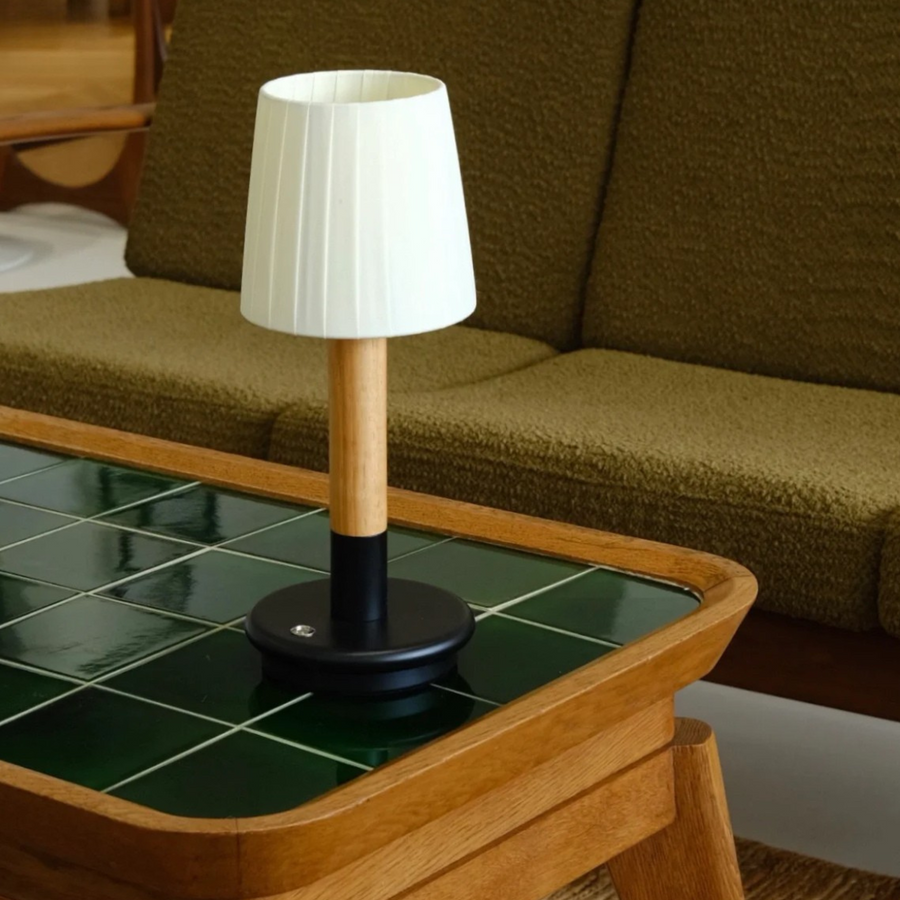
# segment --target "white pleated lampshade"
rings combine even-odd
[[[475,308],[475,289],[470,244],[457,152],[446,86],[434,77],[399,72],[364,70],[308,73],[280,78],[264,85],[259,94],[247,211],[241,303],[242,314],[254,324],[293,334],[342,339],[398,336],[440,329],[465,319]]]

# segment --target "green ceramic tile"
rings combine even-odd
[[[0,501],[0,548],[24,540],[65,525],[74,523],[74,519],[46,511]]]
[[[495,708],[487,703],[435,688],[431,688],[414,696],[397,700],[358,702],[310,697],[255,724],[254,729],[370,766],[374,767],[443,736]]]
[[[308,508],[292,506],[249,496],[230,493],[199,485],[185,491],[145,503],[110,515],[106,520],[120,525],[207,544],[212,544],[235,538],[308,512]]]
[[[116,796],[175,815],[212,818],[241,817],[269,814],[293,808],[362,774],[364,770],[251,734],[236,733],[136,780],[113,792]]]
[[[279,560],[324,571],[330,571],[330,525],[327,513],[320,513],[286,523],[228,544],[229,549]],[[390,528],[388,536],[388,557],[394,558],[425,547],[441,538],[437,535],[397,528]]]
[[[73,689],[76,685],[62,680],[0,664],[0,722]]]
[[[573,632],[620,644],[632,641],[695,610],[699,604],[697,598],[686,590],[609,571],[598,570],[508,608],[505,614],[523,619],[540,622]]]
[[[109,687],[179,708],[236,724],[240,724],[295,698],[296,694],[263,681],[259,654],[244,635],[231,631],[222,631],[124,673],[105,682]]]
[[[79,516],[89,517],[131,503],[149,498],[188,482],[150,473],[100,463],[88,460],[76,459],[61,465],[0,486],[0,497]]]
[[[187,715],[96,689],[87,689],[73,694],[0,727],[0,759],[81,785],[101,790],[188,749],[226,730],[221,726]]]
[[[0,625],[72,596],[74,591],[36,583],[0,574]]]
[[[198,548],[191,545],[149,535],[140,534],[90,522],[84,522],[63,530],[45,535],[0,552],[0,571],[82,590],[90,590],[140,573],[145,570],[170,562]]]
[[[466,541],[451,541],[394,562],[389,567],[389,576],[420,581],[442,587],[477,605],[489,607],[547,587],[586,570],[585,566]]]
[[[135,603],[161,608],[220,623],[226,623],[246,614],[258,600],[275,590],[312,579],[322,578],[322,574],[270,561],[215,551],[211,551],[129,581],[103,592]]]
[[[600,657],[614,649],[600,644],[561,634],[532,625],[496,616],[489,616],[477,624],[474,637],[460,653],[458,671],[441,681],[448,686],[471,693],[479,697],[499,703],[510,701]]]
[[[63,461],[66,458],[47,453],[4,443],[0,443],[0,481],[4,481],[43,469]]]
[[[66,675],[88,680],[112,671],[202,632],[204,627],[179,619],[175,619],[119,603],[92,597],[80,597],[0,629],[0,657]]]

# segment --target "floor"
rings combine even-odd
[[[718,735],[735,832],[743,836],[847,865],[900,877],[900,724],[856,715],[700,682],[683,692],[678,699],[678,714],[704,719],[713,725]],[[34,246],[35,256],[17,269],[0,273],[0,292],[57,285],[127,275],[122,259],[125,232],[104,217],[65,207],[42,205],[0,215],[0,248],[5,238],[17,238]]]

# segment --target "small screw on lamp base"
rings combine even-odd
[[[353,622],[332,618],[332,578],[286,587],[262,599],[247,617],[245,628],[249,640],[262,654],[264,676],[294,689],[338,696],[377,697],[406,694],[420,690],[453,669],[459,649],[470,639],[475,629],[473,613],[464,601],[443,589],[413,581],[388,578],[385,618]]]

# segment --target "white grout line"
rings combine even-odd
[[[166,490],[148,497],[134,501],[96,513],[90,517],[85,517],[84,521],[91,521],[103,517],[109,516],[139,506],[188,491],[195,487],[199,486],[202,482],[192,481]]]
[[[71,529],[82,523],[83,520],[75,519],[75,520],[39,533],[18,541],[3,546],[0,552],[5,552],[23,545],[32,542],[48,535]],[[41,509],[36,507],[33,509]],[[39,510],[45,512],[46,510]]]
[[[57,468],[62,465],[67,464],[77,457],[66,457],[39,469],[27,472],[5,479],[0,479],[0,486],[4,486],[7,484],[44,472]],[[19,447],[19,445],[11,444],[4,444],[7,446]],[[23,445],[21,449],[34,449]]]
[[[72,596],[66,597],[52,603],[46,605],[8,621],[0,623],[0,630],[20,623],[42,613],[56,608],[76,599],[87,595],[83,592],[76,592]]]
[[[111,530],[135,534],[153,539],[205,549],[211,549],[209,545],[203,544],[197,541],[192,541],[182,538],[174,537],[124,525],[117,523],[108,522],[96,517],[82,520],[82,523],[87,523]]]
[[[175,619],[202,626],[208,629],[223,624],[227,624],[212,621],[170,610],[168,608],[149,605],[132,600],[127,600],[113,596],[99,595],[89,592],[85,595],[103,601],[113,603],[141,611],[155,614],[162,617]]]
[[[214,744],[243,730],[245,726],[255,723],[261,719],[278,712],[308,697],[309,693],[291,700],[240,725],[230,725],[227,731],[141,771],[126,778],[102,790],[101,793],[109,793],[144,776],[152,773]],[[185,713],[185,710],[178,710]]]
[[[5,726],[23,717],[63,699],[74,695],[87,689],[90,686],[86,684],[74,685],[72,690],[63,693],[55,696],[39,704],[32,706],[21,712],[0,721],[0,726]]]
[[[288,519],[282,520],[227,540],[220,542],[215,545],[217,549],[229,549],[227,545],[274,529],[309,517],[322,514],[326,510],[317,507],[297,515]],[[250,554],[241,554],[244,555],[252,555]]]
[[[295,569],[320,575],[328,575],[327,570],[318,569],[308,565],[304,565],[283,560],[275,557],[265,556],[237,550],[219,545],[217,545],[209,549],[225,554],[242,558],[266,562],[284,566]]]
[[[421,547],[416,548],[394,557],[389,558],[388,565],[395,562],[406,559],[442,545],[457,540],[451,536],[449,537],[442,537],[441,539],[428,543]]]
[[[490,614],[500,612],[526,600],[562,586],[576,580],[584,577],[597,569],[596,565],[588,568],[584,571],[578,572],[566,578],[548,585],[539,588],[525,594],[486,608]]]
[[[0,496],[0,505],[9,505],[28,509],[63,518],[81,521],[81,517],[74,514],[51,509],[34,504],[15,499],[8,498]]]
[[[163,761],[125,778],[102,790],[101,793],[108,794],[140,778],[156,771],[221,741],[234,734],[239,730],[236,726],[223,733],[198,744]]]
[[[92,679],[89,684],[99,685],[119,675],[145,664],[170,654],[180,649],[226,629],[228,625],[219,625],[192,636],[144,657]]]
[[[372,767],[366,765],[328,752],[320,749],[283,738],[279,736],[266,733],[250,728],[245,725],[238,729],[246,733],[270,740],[343,764],[349,765],[367,772],[372,771]]]
[[[432,683],[431,686],[437,689],[481,702],[499,709],[502,704],[496,702],[483,697],[480,697],[474,694],[468,693],[460,690],[436,683]]]
[[[102,684],[97,683],[91,686],[97,690],[160,707],[183,715],[187,715],[231,729],[235,727],[234,723],[203,714],[196,711],[178,707],[147,697],[135,694]]]
[[[579,639],[588,642],[598,644],[611,649],[620,649],[623,645],[557,627],[536,621],[518,618],[501,612],[489,614],[508,621],[516,622],[523,625],[535,627],[544,630]]]
[[[86,682],[73,676],[66,675],[54,672],[29,664],[3,658],[0,661],[0,666],[20,669],[33,674],[42,675],[52,679],[66,681],[81,686],[85,686]]]

